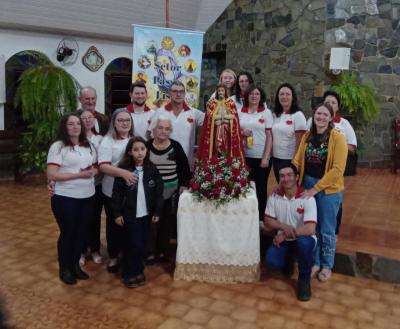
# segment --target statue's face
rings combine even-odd
[[[220,99],[224,99],[225,97],[225,89],[221,87],[217,89],[217,98]]]

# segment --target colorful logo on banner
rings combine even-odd
[[[155,108],[159,107],[168,101],[168,91],[169,87],[174,80],[180,80],[186,87],[186,101],[191,107],[199,108],[199,101],[203,39],[203,33],[191,31],[137,25],[133,25],[133,35],[134,39],[133,48],[133,63],[132,82],[141,81],[145,83],[147,88],[149,97],[147,102],[148,106]]]

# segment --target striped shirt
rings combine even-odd
[[[149,151],[150,158],[151,162],[155,164],[162,178],[164,187],[163,194],[164,201],[168,199],[177,191],[178,187],[178,178],[176,157],[176,153],[172,144],[163,150],[159,150],[155,148],[152,144],[150,144]]]

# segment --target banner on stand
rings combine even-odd
[[[175,80],[181,81],[186,87],[186,102],[191,106],[195,108],[199,108],[199,102],[201,71],[203,42],[203,32],[192,31],[137,25],[133,25],[133,63],[132,82],[139,81],[145,82],[149,97],[147,103],[149,107],[156,108],[168,101],[168,89],[171,83]]]

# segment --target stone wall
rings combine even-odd
[[[332,76],[328,70],[330,48],[343,46],[352,48],[351,70],[359,72],[362,81],[372,84],[378,91],[381,115],[375,122],[366,126],[360,124],[355,128],[360,145],[359,153],[361,166],[388,166],[391,152],[391,123],[393,118],[400,115],[400,56],[400,0],[234,0],[205,34],[204,53],[219,51],[226,51],[226,66],[237,71],[245,70],[251,72],[256,81],[266,90],[271,107],[276,88],[281,82],[288,81],[295,86],[303,109],[309,116],[312,96],[320,96],[323,90],[328,88],[332,81]],[[202,93],[210,93],[213,77],[208,77],[206,72],[201,79],[209,85],[202,84]]]
[[[226,66],[237,71],[249,71],[255,79],[266,91],[270,105],[279,84],[286,81],[290,82],[295,86],[304,109],[308,111],[315,86],[324,81],[323,66],[324,37],[325,25],[325,0],[238,0],[233,2],[210,28],[205,36],[205,52],[226,51]]]
[[[358,72],[362,81],[373,86],[378,93],[381,112],[379,118],[367,126],[363,125],[357,126],[357,134],[360,144],[361,159],[366,165],[375,166],[384,166],[390,164],[391,146],[391,126],[393,118],[400,116],[400,99],[399,95],[400,81],[400,59],[399,55],[400,39],[400,0],[327,0],[327,16],[325,38],[325,47],[327,54],[330,48],[343,46],[352,48],[351,70]],[[329,85],[329,78],[325,82]]]

